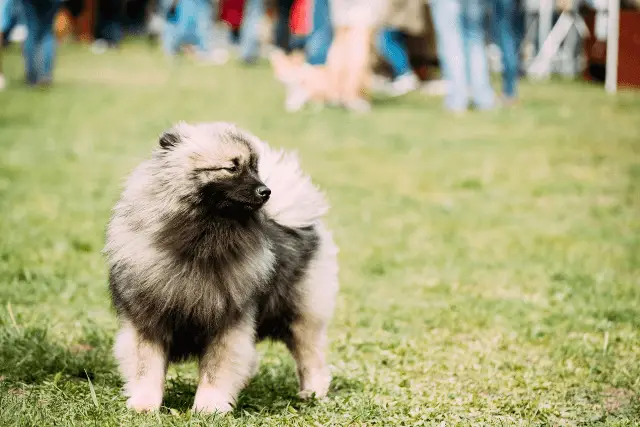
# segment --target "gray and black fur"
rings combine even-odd
[[[229,411],[240,389],[255,369],[255,342],[268,338],[284,341],[296,359],[303,396],[326,394],[330,378],[324,358],[327,325],[332,314],[337,285],[336,249],[320,218],[328,209],[323,197],[300,171],[297,160],[290,155],[274,151],[251,134],[225,123],[190,125],[181,123],[163,135],[151,159],[141,164],[131,175],[108,228],[106,251],[110,269],[110,288],[113,302],[123,326],[116,342],[116,353],[125,379],[129,406],[138,410],[154,410],[161,404],[164,372],[168,363],[194,357],[200,360],[200,382],[193,408],[204,411]]]

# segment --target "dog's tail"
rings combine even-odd
[[[302,172],[296,153],[279,150],[274,150],[265,143],[261,147],[259,171],[261,180],[271,189],[271,197],[264,207],[270,218],[284,226],[295,228],[305,227],[313,225],[327,212],[329,207],[325,197],[311,181],[310,177]]]

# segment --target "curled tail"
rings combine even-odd
[[[298,228],[315,225],[327,211],[329,207],[325,197],[311,181],[310,177],[302,172],[296,153],[280,150],[274,150],[265,143],[262,143],[259,168],[260,177],[263,181],[272,191],[270,199],[264,207],[270,218],[283,226]]]

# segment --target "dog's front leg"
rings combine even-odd
[[[158,410],[162,403],[167,363],[167,357],[165,349],[158,343],[153,342],[141,336],[131,324],[125,321],[116,338],[114,352],[125,381],[125,394],[130,398],[126,401],[128,407],[140,412]]]
[[[200,379],[195,398],[194,411],[225,413],[231,411],[239,393],[246,384],[251,376],[255,359],[255,330],[253,312],[225,331],[209,345],[200,361]]]

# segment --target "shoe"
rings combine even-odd
[[[518,99],[517,97],[509,96],[505,96],[503,95],[501,99],[501,103],[502,107],[507,108],[512,108],[517,106],[518,104]]]
[[[391,80],[385,76],[376,74],[374,74],[371,79],[370,86],[371,90],[374,94],[378,94],[388,96],[391,90]]]
[[[6,87],[6,80],[3,74],[0,74],[0,90],[4,90]]]
[[[228,49],[217,48],[209,52],[198,52],[197,55],[198,60],[205,64],[216,65],[224,65],[229,61],[230,55]]]
[[[406,73],[398,77],[393,81],[391,82],[389,90],[391,96],[401,96],[409,93],[419,88],[420,83],[416,75],[412,72]]]
[[[46,89],[50,88],[52,85],[52,78],[50,77],[44,77],[40,79],[39,79],[37,83],[37,85],[39,88]]]
[[[97,55],[104,54],[107,50],[109,46],[107,42],[108,41],[106,41],[102,39],[98,39],[92,43],[91,48],[92,53],[96,54]]]
[[[447,81],[443,80],[432,80],[423,84],[420,90],[422,93],[428,96],[446,96],[448,91],[448,85]]]

